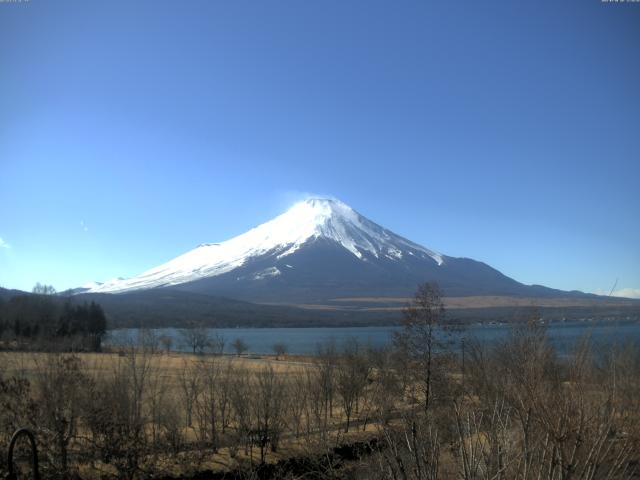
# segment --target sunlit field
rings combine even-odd
[[[568,357],[557,357],[541,326],[518,326],[506,341],[490,346],[470,345],[463,363],[457,354],[417,352],[399,338],[392,349],[369,349],[353,341],[337,348],[334,343],[321,346],[317,356],[220,356],[148,351],[141,347],[106,353],[61,353],[1,352],[0,388],[2,439],[7,440],[13,429],[24,425],[37,432],[43,472],[50,476],[79,475],[83,478],[144,478],[148,476],[183,477],[202,472],[231,472],[243,479],[258,474],[276,478],[386,478],[431,479],[442,478],[563,478],[568,470],[580,473],[579,478],[633,478],[639,460],[640,444],[640,356],[633,346],[617,349],[604,356],[591,350],[587,340]],[[303,458],[305,467],[291,467],[291,460]],[[426,332],[417,329],[407,341]]]

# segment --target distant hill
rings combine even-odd
[[[17,295],[28,295],[29,293],[22,291],[14,289],[7,289],[0,287],[0,299],[8,300],[10,298]]]
[[[397,324],[401,318],[401,310],[411,299],[403,297],[347,298],[330,301],[324,304],[274,305],[257,304],[227,298],[163,288],[117,294],[92,293],[71,295],[64,293],[57,295],[60,304],[70,298],[76,305],[94,301],[104,309],[109,329],[130,327],[139,328],[206,326],[215,327],[295,327],[386,325]],[[600,300],[550,298],[545,300],[520,297],[486,297],[444,297],[448,317],[451,321],[468,322],[487,322],[491,321],[508,322],[529,319],[533,309],[549,320],[595,319],[640,319],[640,301],[611,298]],[[0,289],[0,306],[14,296],[31,296],[31,293],[15,290]]]
[[[255,304],[227,298],[169,289],[155,289],[125,293],[116,295],[101,293],[80,294],[75,297],[78,301],[94,301],[103,306],[108,317],[110,328],[127,327],[175,327],[201,325],[224,327],[249,326],[260,327],[297,326],[340,326],[382,324],[391,324],[397,321],[398,312],[339,311],[312,310],[288,306]]]
[[[383,299],[350,299],[322,304],[301,304],[297,306],[256,304],[232,299],[170,289],[152,289],[118,294],[82,294],[75,297],[78,301],[94,301],[103,306],[108,317],[110,328],[125,327],[181,327],[197,325],[216,327],[303,327],[336,326],[392,325],[401,321],[401,310],[410,300],[405,298]],[[547,320],[608,319],[640,319],[640,302],[614,299],[596,302],[583,300],[551,299],[544,301],[526,298],[500,297],[496,298],[484,297],[480,300],[467,297],[444,298],[449,320],[463,323],[496,321],[505,322],[528,320],[534,311]]]

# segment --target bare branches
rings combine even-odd
[[[394,349],[372,349],[350,339],[338,348],[334,341],[321,345],[313,361],[283,362],[270,358],[156,353],[146,345],[134,346],[117,354],[44,355],[35,353],[3,355],[0,364],[0,442],[17,426],[28,425],[37,434],[48,477],[67,478],[77,473],[87,478],[147,478],[178,474],[189,475],[210,467],[257,471],[285,456],[311,456],[307,463],[312,478],[339,478],[341,465],[348,464],[356,478],[412,480],[460,479],[467,480],[590,480],[633,478],[640,461],[640,355],[633,345],[596,351],[588,338],[568,356],[558,357],[543,328],[534,322],[517,328],[503,341],[485,345],[472,341],[468,342],[463,389],[460,365],[439,347],[435,328],[441,324],[432,317],[405,330],[422,332],[422,339],[433,342],[430,347],[418,344],[416,337],[399,339]],[[333,456],[337,448],[374,437],[367,450],[342,463]],[[272,469],[286,479],[286,467]],[[330,467],[319,468],[318,457]],[[430,397],[427,409],[424,403],[427,389]]]
[[[395,336],[395,343],[398,350],[405,353],[412,362],[416,376],[416,384],[421,388],[422,400],[425,413],[429,410],[433,392],[434,370],[434,359],[437,348],[442,346],[437,337],[436,329],[442,322],[445,312],[438,284],[426,283],[419,286],[412,303],[403,312],[403,329]]]
[[[248,345],[244,340],[240,338],[236,338],[232,343],[231,346],[238,356],[244,355],[243,354],[247,351],[248,351],[249,346]]]

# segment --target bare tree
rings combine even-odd
[[[124,357],[118,357],[111,375],[102,375],[95,377],[96,388],[92,389],[86,403],[84,423],[90,435],[90,444],[96,458],[104,459],[116,469],[118,478],[130,480],[137,476],[148,456],[149,448],[146,431],[149,420],[143,407],[146,401],[147,387],[152,370],[148,353],[130,349]]]
[[[440,475],[441,467],[440,462],[442,441],[433,424],[424,417],[417,416],[414,411],[409,411],[407,416],[403,415],[399,427],[395,428],[383,426],[380,432],[382,447],[377,452],[378,463],[372,477],[393,480],[437,480],[441,478],[457,478],[453,476]]]
[[[403,372],[399,371],[395,368],[393,355],[391,349],[386,347],[380,348],[369,348],[368,352],[371,371],[370,377],[371,383],[368,394],[363,398],[366,402],[363,429],[366,429],[367,421],[372,419],[381,425],[388,425],[392,418],[397,404],[401,402],[403,398],[404,388],[402,381]]]
[[[226,344],[226,339],[222,334],[216,333],[210,338],[209,347],[211,351],[214,355],[221,355],[224,353],[224,349]]]
[[[159,397],[159,405],[155,422],[157,422],[157,429],[162,433],[162,437],[157,443],[161,443],[157,448],[162,453],[167,452],[176,458],[180,452],[184,450],[186,442],[186,437],[184,433],[184,415],[180,403],[175,401],[167,395],[163,395]]]
[[[168,393],[170,386],[167,376],[160,373],[166,369],[166,364],[162,360],[158,358],[151,370],[147,380],[146,408],[149,421],[148,429],[151,435],[151,443],[154,448],[154,452],[160,451],[164,445],[163,442],[167,436],[167,432],[162,432],[163,428],[166,429],[168,416],[176,410],[169,405],[172,399]],[[167,410],[173,410],[168,413]]]
[[[83,375],[80,357],[73,355],[50,354],[42,361],[37,357],[37,373],[35,378],[36,396],[37,403],[40,407],[40,429],[46,442],[51,442],[51,448],[44,451],[50,453],[49,460],[58,476],[66,477],[69,473],[69,448],[70,444],[78,434],[78,424],[80,419],[84,393],[87,389],[89,380]]]
[[[220,387],[222,382],[220,381],[224,372],[223,367],[218,361],[212,361],[202,360],[196,364],[196,373],[199,380],[201,393],[196,398],[195,405],[198,418],[199,436],[202,441],[210,446],[214,452],[217,452],[219,442],[220,418],[221,416],[219,410],[220,405],[219,396],[224,393]]]
[[[173,337],[169,335],[162,335],[159,337],[159,341],[163,348],[167,354],[170,353],[173,345]]]
[[[197,369],[195,365],[191,360],[185,359],[178,378],[179,387],[181,396],[185,410],[185,415],[186,427],[192,428],[193,423],[193,413],[194,405],[201,389],[201,384]]]
[[[270,364],[255,374],[255,392],[252,396],[253,401],[252,404],[256,422],[253,430],[260,450],[260,461],[264,464],[267,445],[271,447],[272,451],[277,451],[281,433],[284,425],[283,418],[285,395],[285,391],[282,379],[275,372]]]
[[[231,393],[235,373],[235,369],[231,360],[232,359],[227,359],[222,365],[217,387],[218,389],[217,402],[218,404],[217,408],[220,415],[220,425],[221,433],[224,435],[230,423],[231,417],[230,411]]]
[[[461,471],[463,479],[481,478],[562,479],[631,478],[633,451],[640,451],[637,417],[640,407],[620,404],[615,362],[605,361],[600,372],[588,341],[579,345],[575,352],[562,362],[557,358],[543,327],[535,321],[514,328],[511,335],[504,341],[485,349],[473,348],[474,359],[470,373],[471,399],[456,404],[455,416],[458,427]],[[614,352],[609,358],[620,358]]]
[[[245,353],[248,349],[249,348],[246,342],[240,338],[236,338],[232,343],[231,345],[232,347],[235,351],[238,356],[240,356]]]
[[[138,330],[138,341],[139,347],[149,351],[149,353],[156,354],[159,348],[160,340],[156,332],[156,331],[146,328],[142,328]]]
[[[304,411],[306,427],[306,434],[308,439],[315,431],[319,434],[321,441],[325,441],[328,428],[328,400],[324,380],[323,382],[324,374],[322,370],[318,368],[306,368],[303,374],[304,382],[303,388],[307,391],[307,403]]]
[[[303,423],[303,419],[309,400],[309,394],[305,371],[293,373],[292,377],[286,385],[287,391],[287,395],[289,399],[288,406],[288,411],[292,422],[293,432],[296,438],[299,439]]]
[[[250,376],[249,372],[245,369],[236,369],[231,386],[230,399],[233,410],[237,436],[240,442],[244,444],[245,454],[250,454],[252,446],[251,437],[251,433],[254,427],[254,419],[251,401],[252,396]]]
[[[325,398],[323,399],[324,411],[324,421],[325,427],[328,423],[328,419],[333,416],[333,408],[335,388],[335,372],[338,362],[338,354],[334,338],[326,342],[317,346],[317,351],[316,360],[319,365],[319,370],[320,376],[319,381],[319,385]]]
[[[182,329],[180,331],[184,345],[191,349],[193,354],[202,354],[211,344],[209,333],[205,327],[195,327]]]
[[[431,402],[427,408],[402,393],[416,384],[424,391],[424,363],[406,338],[400,353],[384,349],[364,348],[352,339],[338,352],[332,342],[321,347],[315,363],[288,366],[274,371],[274,363],[259,370],[233,358],[183,355],[184,363],[175,371],[174,362],[133,344],[118,355],[48,355],[32,352],[0,352],[0,443],[6,442],[14,427],[28,426],[36,432],[46,478],[72,478],[79,472],[88,478],[159,478],[167,475],[194,476],[217,448],[224,446],[239,465],[245,460],[234,456],[243,444],[251,463],[249,478],[255,478],[254,452],[259,450],[259,462],[267,462],[270,448],[285,454],[303,447],[314,456],[340,444],[346,438],[341,430],[354,430],[356,420],[378,433],[371,454],[349,464],[356,478],[399,480],[435,480],[442,477],[466,480],[618,480],[636,478],[640,462],[640,355],[637,345],[608,345],[600,351],[588,338],[565,355],[558,354],[545,329],[537,320],[515,326],[507,338],[485,344],[469,341],[464,390],[449,386],[461,383],[459,364],[445,363],[434,342]],[[342,473],[325,470],[311,458],[307,477],[336,478]],[[4,457],[0,457],[0,478],[7,474]],[[331,416],[333,397],[339,404]]]
[[[421,388],[424,412],[428,411],[432,399],[434,378],[435,374],[434,367],[434,358],[437,348],[444,346],[437,340],[436,327],[442,323],[445,311],[442,301],[440,289],[436,283],[426,283],[419,286],[412,302],[403,312],[403,329],[397,333],[394,340],[397,348],[402,351],[406,352],[410,359],[416,367],[417,383]]]
[[[285,356],[288,350],[287,346],[285,343],[279,342],[272,346],[272,350],[273,350],[276,356],[276,359],[280,359],[280,358]]]
[[[55,295],[57,290],[53,287],[54,286],[41,284],[38,281],[32,289],[32,293],[40,295]]]
[[[349,431],[350,424],[354,410],[357,412],[359,399],[366,388],[370,370],[369,359],[362,353],[360,345],[355,338],[347,340],[336,373],[336,387],[342,401],[343,410],[346,416],[345,433]]]

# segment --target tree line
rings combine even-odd
[[[52,286],[36,284],[31,294],[17,295],[5,301],[0,300],[0,339],[4,348],[69,349],[98,351],[107,332],[107,322],[105,314],[101,306],[94,302],[75,303],[71,297],[59,297]]]

